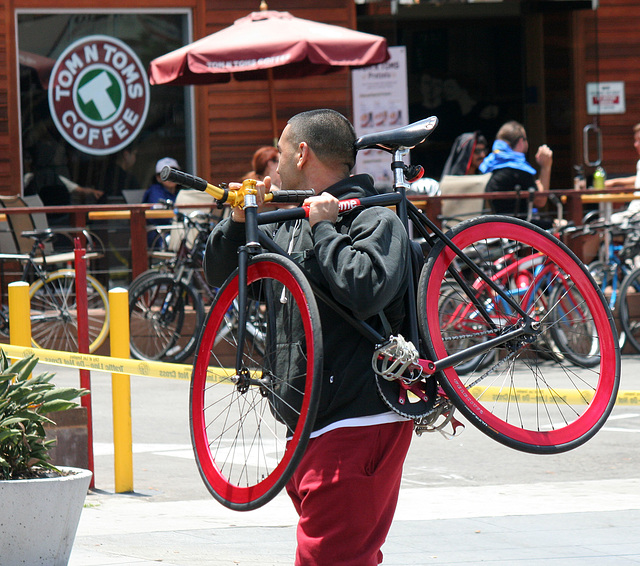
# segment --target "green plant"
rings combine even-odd
[[[41,476],[57,469],[50,462],[49,449],[54,440],[46,440],[45,423],[53,423],[45,414],[71,408],[77,405],[73,400],[89,391],[68,387],[57,387],[50,382],[55,374],[49,372],[30,377],[39,360],[32,355],[10,364],[4,352],[0,350],[0,480],[18,479]]]

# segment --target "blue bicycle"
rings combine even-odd
[[[623,282],[635,268],[634,259],[637,255],[638,239],[636,234],[640,227],[637,223],[628,223],[624,225],[612,225],[598,224],[587,229],[588,231],[603,230],[609,231],[608,241],[603,246],[600,259],[592,262],[588,265],[588,269],[605,296],[611,310],[620,315]],[[626,344],[626,333],[623,325],[619,334],[619,344],[621,349]]]

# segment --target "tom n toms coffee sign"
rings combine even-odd
[[[106,155],[114,153],[130,144],[143,126],[147,115],[149,103],[149,91],[147,74],[136,54],[123,41],[107,36],[95,35],[85,37],[71,44],[56,61],[49,84],[49,104],[52,117],[60,133],[73,146],[83,152],[94,155]]]

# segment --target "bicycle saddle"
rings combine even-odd
[[[423,142],[434,130],[438,123],[438,118],[434,116],[430,117],[403,127],[385,131],[366,134],[357,139],[355,143],[355,149],[360,150],[374,148],[392,152],[402,148],[411,149]]]
[[[21,236],[27,238],[31,238],[35,240],[39,240],[45,242],[53,238],[53,236],[56,234],[49,228],[41,230],[25,231],[21,232]]]

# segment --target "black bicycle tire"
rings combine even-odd
[[[464,374],[477,369],[487,367],[492,363],[490,352],[485,354],[480,355],[468,361],[462,363],[455,368],[459,373]],[[463,292],[459,285],[455,284],[450,285],[448,290],[443,293],[443,298],[447,299],[451,296]]]
[[[256,373],[268,377],[267,382],[241,389],[232,368],[225,369],[225,362],[217,357],[214,344],[226,313],[237,296],[238,282],[237,269],[223,284],[209,313],[200,339],[192,376],[190,394],[190,429],[197,465],[204,484],[216,500],[232,509],[245,511],[257,508],[268,502],[280,492],[293,473],[304,453],[314,424],[320,398],[322,367],[322,337],[319,311],[310,286],[302,272],[291,260],[275,254],[264,253],[250,260],[248,267],[248,279],[250,283],[272,280],[292,291],[286,301],[276,301],[283,305],[295,304],[306,324],[305,340],[300,343],[305,353],[304,392],[299,393],[301,410],[296,422],[289,427],[288,440],[282,452],[271,449],[270,459],[257,457],[259,471],[254,474],[244,471],[254,466],[248,462],[232,461],[230,470],[224,458],[229,457],[232,449],[225,444],[226,440],[216,437],[217,418],[223,421],[221,436],[229,433],[233,446],[247,437],[256,441],[251,450],[261,451],[261,442],[282,442],[282,433],[287,429],[280,419],[278,405],[290,408],[296,404],[284,405],[276,392],[280,382],[295,393],[296,389],[289,378],[279,382],[273,371],[262,369]],[[268,356],[253,359],[245,349],[247,363],[267,363]],[[272,327],[269,315],[271,302],[266,300],[267,327]],[[239,447],[232,456],[241,460],[246,451]],[[226,355],[230,358],[229,364],[235,364],[235,351],[233,347]],[[220,374],[211,382],[208,374],[214,367]],[[226,412],[239,411],[239,415],[229,418]],[[223,443],[222,454],[218,459],[218,443]],[[212,401],[219,391],[223,391],[220,400]],[[228,340],[226,347],[236,344],[235,340]],[[247,432],[252,425],[257,431]],[[231,477],[240,472],[240,478]]]
[[[624,274],[619,266],[613,265],[609,265],[599,260],[591,261],[587,266],[587,269],[601,289],[606,298],[607,294],[607,286],[602,279],[603,272],[606,270],[608,273],[608,277],[617,279],[617,295],[614,306],[609,299],[608,303],[609,307],[617,310],[620,303],[620,299],[622,292],[622,284],[624,280],[631,272]],[[621,329],[618,335],[619,346],[621,350],[625,347],[626,333]],[[609,282],[612,286],[613,281]]]
[[[564,337],[560,324],[551,324],[549,332],[553,342],[565,358],[577,365],[585,367],[594,367],[598,364],[597,356],[582,356],[579,351],[575,351]],[[551,303],[557,302],[564,290],[558,287],[551,292],[550,299]]]
[[[135,277],[129,286],[128,291],[130,296],[134,292],[137,287],[146,282],[150,278],[162,274],[167,274],[165,273],[153,268],[144,271]]]
[[[469,242],[484,241],[489,237],[526,242],[529,238],[553,262],[558,262],[559,268],[569,266],[578,289],[586,294],[585,305],[594,316],[605,352],[601,356],[601,369],[599,373],[590,368],[583,371],[593,382],[594,399],[579,399],[581,412],[571,421],[550,430],[544,429],[540,422],[536,422],[536,411],[543,411],[548,402],[540,390],[541,407],[534,407],[533,424],[521,425],[508,422],[512,415],[502,418],[491,411],[504,412],[495,400],[489,399],[491,387],[483,389],[488,384],[482,383],[479,391],[471,391],[485,376],[470,376],[466,382],[458,376],[453,368],[446,369],[439,374],[441,386],[454,404],[467,419],[485,434],[510,447],[530,453],[556,453],[574,448],[587,441],[602,427],[614,405],[620,378],[620,355],[613,318],[602,293],[580,261],[566,246],[544,231],[528,223],[510,217],[486,216],[463,222],[447,234],[461,247],[469,246]],[[453,255],[445,246],[444,242],[438,242],[428,257],[422,272],[419,286],[418,307],[422,335],[429,354],[436,360],[448,354],[439,330],[433,332],[433,339],[429,332],[428,317],[437,322],[437,303],[438,293]],[[529,362],[533,381],[554,399],[556,392],[545,382],[545,376],[535,374],[536,364]],[[567,376],[576,370],[567,369],[567,373],[556,373],[557,380],[572,381]],[[538,390],[531,386],[535,399],[538,400]],[[508,380],[512,375],[508,371],[501,378]],[[506,392],[510,395],[512,385],[507,383]],[[510,362],[510,352],[503,358]],[[436,313],[428,311],[434,304]],[[565,415],[559,415],[560,424]],[[531,349],[532,355],[536,356],[535,350]],[[509,406],[514,402],[509,398]],[[566,409],[562,405],[558,411]],[[426,299],[428,292],[432,297]]]
[[[628,296],[629,290],[636,282],[640,281],[640,268],[636,268],[627,274],[622,283],[618,299],[617,309],[622,330],[625,335],[626,339],[632,346],[637,353],[640,353],[640,341],[636,336],[634,330],[631,325]]]
[[[204,321],[204,309],[199,292],[193,286],[188,285],[169,274],[158,273],[148,276],[135,287],[129,297],[129,309],[131,325],[130,333],[131,355],[137,359],[152,361],[159,360],[178,363],[189,357],[196,348],[200,330]],[[144,293],[153,288],[162,285],[168,285],[178,289],[178,297],[188,296],[190,304],[194,310],[195,318],[192,332],[188,334],[187,342],[178,350],[171,352],[172,348],[176,347],[177,340],[184,337],[182,321],[179,323],[174,332],[175,341],[168,343],[151,356],[144,352],[137,344],[135,308]],[[178,315],[184,321],[185,314],[184,307],[184,300],[177,305]]]

